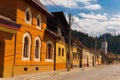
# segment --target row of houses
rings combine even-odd
[[[66,69],[67,67],[67,58],[66,58],[68,50],[68,39],[69,41],[68,35],[69,25],[67,21],[63,12],[55,12],[51,13],[43,6],[39,0],[12,0],[8,2],[7,0],[0,0],[0,77],[10,77],[19,75],[24,74],[28,74],[38,72],[52,71],[53,70]],[[101,63],[101,56],[96,53],[95,51],[91,50],[83,45],[77,38],[72,38],[70,54],[70,68],[79,67],[88,67],[98,65],[102,64]]]

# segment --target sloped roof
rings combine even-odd
[[[107,56],[106,54],[107,58],[111,58],[114,59],[118,57],[114,54],[107,54]]]
[[[23,0],[30,4],[34,7],[38,9],[49,17],[52,17],[53,16],[45,7],[40,1],[41,0]]]
[[[66,25],[64,26],[69,27],[69,25],[65,17],[64,12],[60,11],[62,12],[53,12],[51,13],[55,16],[53,17],[57,17]]]
[[[48,29],[46,29],[45,32],[47,34],[51,34],[48,36],[51,36],[55,38],[55,39],[59,39],[61,37],[59,35]]]
[[[10,28],[14,30],[19,30],[20,26],[20,25],[15,22],[11,19],[2,15],[0,15],[0,25],[5,27]]]

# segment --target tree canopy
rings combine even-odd
[[[72,30],[72,36],[77,37],[83,44],[89,48],[96,49],[94,48],[99,49],[101,48],[101,44],[104,40],[105,37],[106,39],[106,40],[108,43],[108,52],[110,53],[111,52],[116,54],[120,54],[120,35],[113,35],[109,33],[104,34],[99,36],[100,37],[92,37],[87,34],[80,32],[81,31]],[[97,46],[95,48],[95,41],[96,43]]]

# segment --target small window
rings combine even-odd
[[[61,28],[59,27],[57,27],[57,34],[61,36],[62,35]]]
[[[25,67],[24,70],[25,71],[29,70]]]
[[[58,50],[58,54],[60,57],[61,53],[61,48],[59,46]]]
[[[29,21],[30,21],[30,15],[28,11],[26,13],[26,20]]]
[[[78,54],[78,59],[80,59],[80,54]]]
[[[42,23],[41,16],[39,14],[36,19],[36,24],[37,28],[41,29]]]
[[[62,56],[64,56],[64,49],[62,47]]]
[[[32,21],[32,14],[30,8],[27,8],[25,11],[25,20],[27,23],[31,23]]]
[[[41,19],[37,18],[37,26],[40,26],[40,20]]]
[[[36,67],[36,71],[40,70],[39,69],[39,67]]]

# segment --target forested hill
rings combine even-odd
[[[97,47],[96,48],[99,49],[101,48],[101,42],[105,41],[104,40],[104,38],[105,36],[108,43],[108,52],[117,53],[115,54],[120,54],[120,35],[114,35],[114,36],[108,33],[101,35],[99,36],[101,37],[95,37],[97,38],[92,37],[87,34],[81,32],[75,31],[77,30],[72,30],[72,36],[77,37],[83,44],[89,48],[95,49],[95,41],[95,39],[97,43]]]
[[[72,36],[75,37],[77,37],[83,44],[89,48],[93,48],[94,50],[95,46],[95,38],[91,37],[87,34],[80,32],[79,32],[75,30],[70,31],[72,32]]]

